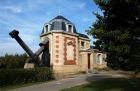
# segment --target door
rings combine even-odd
[[[50,67],[50,56],[49,49],[49,45],[48,43],[45,47],[44,51],[43,49],[42,60],[42,65],[45,66]]]
[[[90,55],[92,55],[88,53],[88,69],[90,69]]]

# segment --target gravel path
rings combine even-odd
[[[59,90],[67,88],[72,87],[78,85],[79,85],[91,82],[92,81],[103,79],[107,78],[118,77],[124,77],[124,75],[116,74],[93,74],[87,73],[89,74],[76,75],[70,78],[63,79],[55,81],[53,81],[46,83],[39,84],[26,87],[18,88],[19,89],[9,90],[10,91],[61,91]]]

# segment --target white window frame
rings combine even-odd
[[[46,32],[50,31],[50,25],[48,24],[47,23],[44,27],[44,33],[48,33]],[[46,31],[46,26],[48,26],[48,31]]]
[[[103,55],[101,53],[97,53],[96,56],[96,64],[103,64]],[[100,55],[100,56],[99,57],[99,55]]]
[[[85,41],[81,41],[80,44],[83,49],[85,46]],[[83,42],[83,47],[82,45]]]
[[[73,32],[73,25],[72,24],[67,24],[66,27],[67,33],[69,30],[68,31],[69,27],[68,29],[69,25],[71,25],[72,29],[72,34]]]

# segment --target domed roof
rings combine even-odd
[[[41,35],[46,34],[50,32],[63,32],[71,34],[75,34],[79,36],[84,38],[88,38],[88,36],[77,32],[74,24],[70,21],[62,16],[58,15],[60,16],[57,16],[51,20],[47,23],[44,24],[42,33],[41,34]]]
[[[45,23],[44,28],[47,26],[47,30],[46,33],[49,31],[55,31],[53,30],[57,31],[55,30],[60,31],[64,31],[68,32],[70,30],[67,30],[71,28],[71,32],[72,31],[71,33],[78,33],[76,31],[76,29],[73,23],[67,19],[62,16],[58,15],[60,16],[57,16],[53,19],[51,20],[47,23]]]
[[[67,23],[71,23],[72,25],[72,22],[71,22],[67,19],[62,16],[58,15],[60,16],[57,16],[49,22],[52,22],[58,20],[62,20]]]

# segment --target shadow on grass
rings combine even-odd
[[[36,82],[32,82],[30,83],[25,83],[13,84],[8,85],[4,86],[0,86],[0,91],[5,91],[19,88],[24,87],[35,85],[41,84],[45,82],[38,82],[34,83]]]
[[[120,78],[109,78],[111,79],[107,79],[96,81],[91,83],[86,86],[86,87],[90,88],[89,87],[92,89],[94,89],[94,91],[140,91],[140,79],[138,78],[132,78],[134,79],[130,78],[132,79]]]
[[[108,78],[96,81],[91,82],[91,78],[87,78],[87,80],[91,83],[84,85],[82,85],[78,86],[63,90],[61,91],[140,91],[140,78]]]

